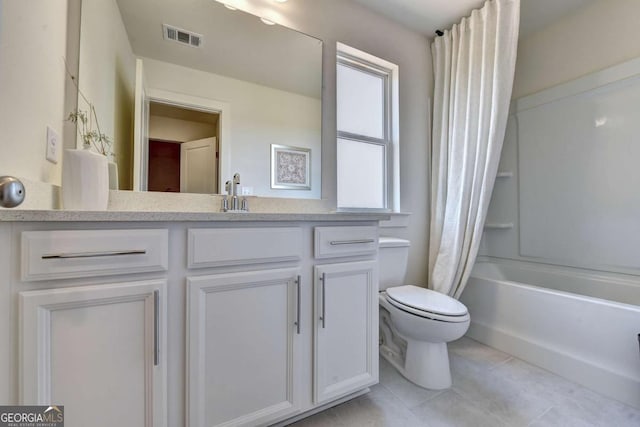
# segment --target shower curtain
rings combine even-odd
[[[508,115],[514,75],[519,25],[520,0],[492,0],[434,40],[432,50],[435,81],[432,141],[431,206],[429,254],[429,288],[459,298],[465,286],[476,258],[500,158]]]

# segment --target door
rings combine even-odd
[[[65,427],[91,427],[166,427],[166,342],[164,338],[166,305],[166,283],[162,281],[147,281],[20,292],[19,296],[21,345],[20,370],[20,404],[64,405]]]
[[[374,260],[364,262],[353,262],[316,266],[314,270],[314,308],[314,403],[319,404],[362,389],[378,382],[378,289],[377,264]]]
[[[217,169],[216,152],[217,150],[216,137],[212,137],[188,142],[181,143],[180,192],[192,193],[211,194],[217,193]]]
[[[300,344],[300,290],[299,269],[291,268],[240,273],[220,274],[188,279],[187,335],[188,339],[187,399],[188,425],[194,427],[267,425],[271,422],[288,417],[299,411],[300,403],[299,377],[295,373],[299,370]]]
[[[149,139],[148,184],[148,191],[163,192],[180,192],[180,170],[181,144],[177,142],[171,142]]]
[[[149,111],[150,109],[149,100],[146,93],[146,85],[144,76],[143,63],[142,59],[136,59],[136,75],[134,104],[134,136],[133,159],[133,191],[147,191],[148,169],[148,147],[149,125]]]

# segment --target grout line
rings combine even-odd
[[[509,356],[508,358],[503,361],[496,364],[489,368],[489,371],[492,371],[496,369],[505,365],[514,360],[514,358],[513,356]]]
[[[453,391],[464,399],[469,401],[473,403],[475,406],[476,399],[471,394],[467,394],[464,390],[455,385],[452,385],[452,386],[449,390]],[[492,398],[488,401],[493,402],[496,400]],[[484,395],[486,394],[484,390],[482,390],[482,394]]]
[[[405,402],[390,389],[388,387],[381,383],[379,383],[382,387],[388,391],[399,403],[403,408],[407,410],[409,415],[415,420],[419,422],[421,424],[423,424],[423,421],[417,417],[417,415],[413,412],[412,408],[408,406]],[[425,402],[423,402],[418,405],[416,405],[416,407],[420,405]],[[437,394],[441,394],[441,392]]]
[[[411,411],[411,407],[404,402],[394,391],[389,388],[383,385],[392,396],[398,400],[403,407],[410,411]]]
[[[420,402],[415,405],[411,406],[408,404],[390,388],[385,385],[383,382],[378,383],[383,386],[393,396],[400,402],[402,406],[410,411],[442,394],[445,390],[441,390],[436,393],[432,396],[431,396]],[[400,380],[405,381],[413,385],[410,381],[403,377],[400,373],[396,372]]]
[[[474,408],[483,414],[498,421],[503,422],[507,425],[509,423],[498,414],[492,411],[487,411],[486,408],[478,403],[472,398],[467,396],[459,391],[452,388],[451,391],[456,394],[464,401],[466,401],[466,404]]]
[[[433,395],[427,398],[423,401],[411,407],[408,408],[411,410],[412,410],[422,405],[427,402],[431,401],[437,397],[438,397],[443,394],[446,390],[445,388],[445,390],[441,390],[436,393]],[[452,388],[453,387],[449,388],[452,389]]]
[[[528,423],[527,426],[530,426],[535,422],[541,419],[542,418],[554,408],[554,406],[551,406],[540,415],[535,418]]]

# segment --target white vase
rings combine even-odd
[[[119,190],[118,173],[117,165],[114,161],[109,161],[108,164],[109,185],[109,189],[114,190]]]
[[[63,209],[68,210],[88,210],[97,211],[106,210],[108,206],[109,190],[109,173],[107,157],[93,152],[89,149],[65,149],[64,154],[62,172],[62,189]]]

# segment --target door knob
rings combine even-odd
[[[6,208],[13,208],[19,206],[24,200],[26,192],[24,186],[21,181],[14,177],[8,176],[2,176],[0,179],[0,206]]]

